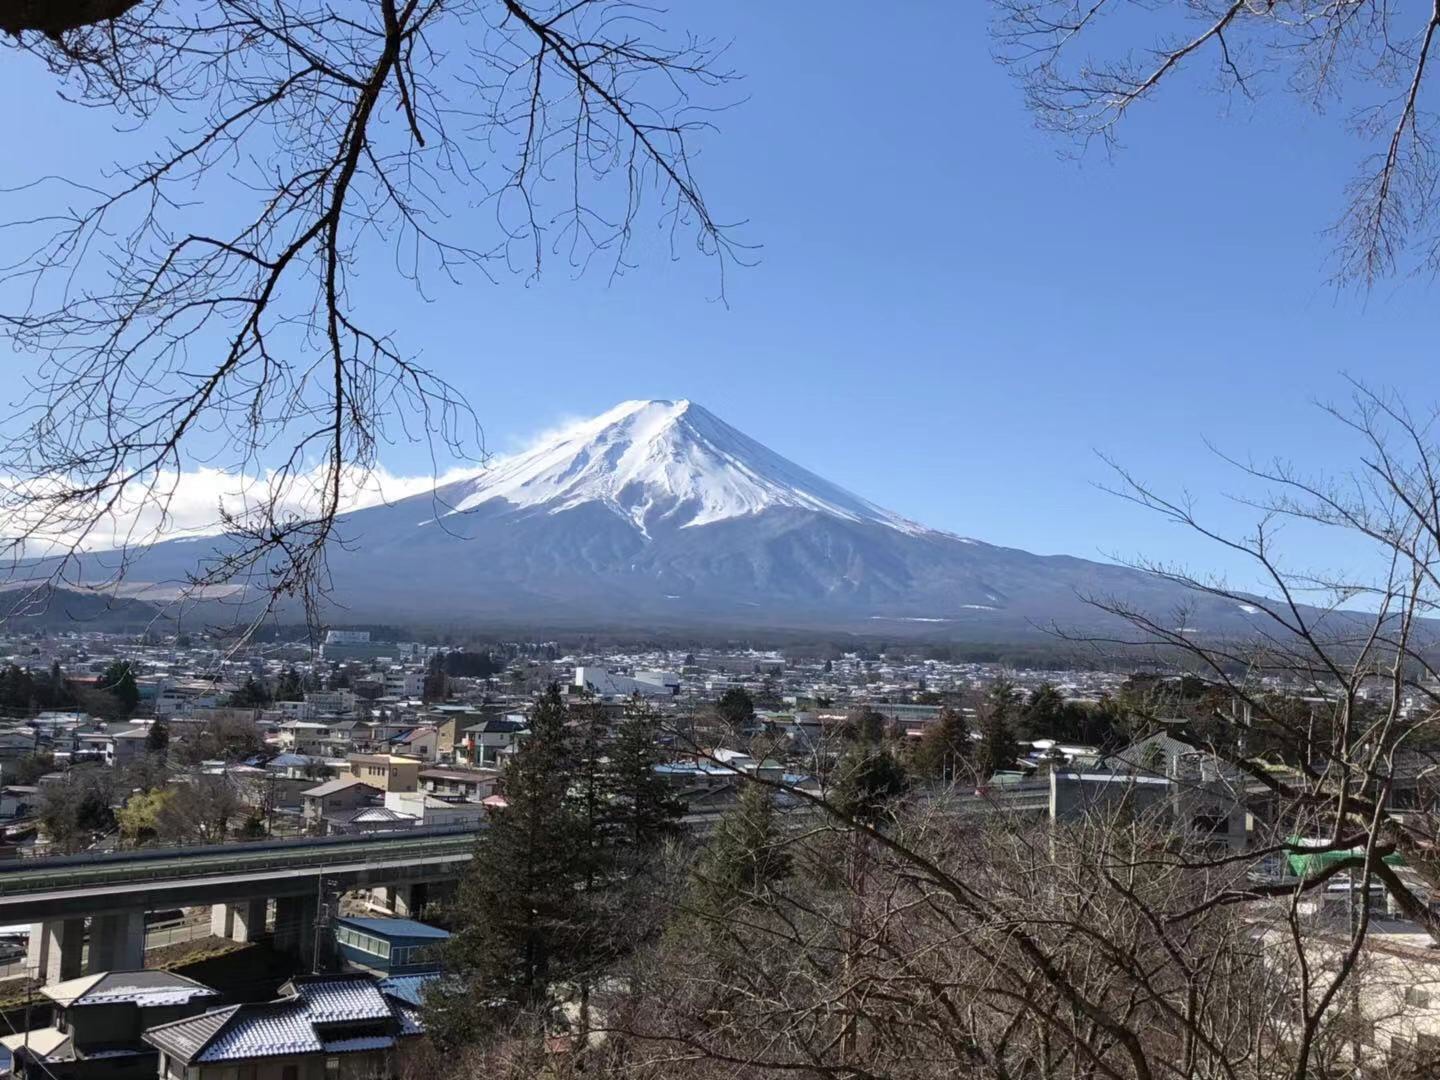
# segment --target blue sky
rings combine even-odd
[[[698,169],[717,217],[748,220],[739,236],[762,246],[758,266],[730,274],[727,306],[715,303],[715,268],[693,257],[670,263],[659,244],[641,246],[642,267],[611,285],[601,273],[576,281],[559,265],[530,286],[518,278],[437,290],[433,304],[388,294],[375,303],[409,346],[470,395],[494,451],[511,449],[566,418],[595,414],[628,397],[688,397],[810,469],[921,522],[983,539],[1052,554],[1147,553],[1225,569],[1226,561],[1200,542],[1098,491],[1103,450],[1169,490],[1188,489],[1232,525],[1242,520],[1221,498],[1234,479],[1203,445],[1206,437],[1237,454],[1282,455],[1323,468],[1349,465],[1346,449],[1310,402],[1345,395],[1342,371],[1400,390],[1420,404],[1435,398],[1436,297],[1428,280],[1383,283],[1369,296],[1327,287],[1328,226],[1362,150],[1337,115],[1318,116],[1277,95],[1251,105],[1177,84],[1134,112],[1118,156],[1065,160],[1060,143],[1034,129],[1017,88],[992,60],[985,5],[918,0],[889,20],[856,0],[817,5],[734,0],[724,5],[678,4],[667,18],[729,39],[746,101],[720,118],[720,132],[706,142]],[[106,138],[96,117],[59,102],[39,68],[7,61],[0,71],[0,94],[32,105],[6,121],[34,151],[5,169],[10,182],[95,161],[96,146],[136,146],[133,135]],[[398,473],[424,470],[425,455],[398,445],[384,459]]]

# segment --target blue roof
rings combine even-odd
[[[436,972],[418,974],[391,976],[382,979],[379,984],[381,992],[387,996],[415,1007],[422,1007],[424,988],[426,984],[438,977]]]
[[[276,756],[269,761],[270,767],[304,767],[322,760],[307,755],[292,753],[283,753]]]
[[[387,937],[422,938],[441,940],[451,936],[449,932],[412,919],[375,917],[343,916],[337,922],[374,934]]]

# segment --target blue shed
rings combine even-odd
[[[337,951],[347,966],[389,974],[411,974],[438,970],[437,946],[451,935],[447,931],[412,919],[344,916],[336,919],[335,936]]]

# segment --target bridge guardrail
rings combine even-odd
[[[172,850],[147,859],[118,859],[96,856],[91,861],[44,868],[33,863],[0,872],[0,898],[73,887],[92,887],[106,884],[164,882],[207,876],[219,871],[249,872],[296,867],[322,869],[326,866],[369,860],[392,853],[411,860],[464,848],[475,835],[475,829],[452,829],[419,835],[410,833],[361,838],[346,838],[346,844],[292,844],[280,849],[271,845],[260,850],[239,845],[192,849],[188,856]]]

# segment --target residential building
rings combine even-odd
[[[349,758],[349,774],[385,792],[414,792],[418,790],[418,774],[423,765],[419,759],[390,754],[352,754]]]
[[[142,759],[145,755],[148,736],[148,726],[127,728],[109,733],[106,763],[115,768],[124,768]]]
[[[394,738],[392,745],[397,752],[432,762],[437,756],[438,732],[434,726],[425,725],[411,729]]]
[[[1053,820],[1070,820],[1096,808],[1115,809],[1124,803],[1136,814],[1150,814],[1193,841],[1239,851],[1248,842],[1247,815],[1239,774],[1212,754],[1204,753],[1161,732],[1139,741],[1088,768],[1054,768],[1050,774],[1050,811]]]
[[[504,717],[489,719],[465,728],[463,741],[457,751],[457,755],[470,765],[494,765],[500,763],[506,754],[512,750],[527,732],[526,721],[521,714],[511,714]]]
[[[325,722],[306,719],[292,719],[281,723],[278,728],[278,744],[285,752],[309,756],[323,756],[332,747],[333,737],[331,725]]]
[[[345,916],[337,919],[335,930],[336,950],[343,964],[350,968],[375,972],[388,975],[434,972],[440,969],[435,947],[450,937],[449,932],[412,919]]]
[[[238,1075],[250,1080],[364,1080],[401,1075],[406,1045],[423,1032],[418,985],[414,976],[382,981],[367,973],[299,977],[282,986],[280,998],[269,1003],[236,1005],[149,1029],[144,1038],[160,1052],[158,1076],[163,1080],[231,1080]]]
[[[424,671],[392,668],[383,673],[383,687],[386,696],[405,699],[418,697],[423,693],[425,677]]]
[[[157,1075],[157,1052],[143,1037],[147,1028],[196,1015],[218,999],[218,992],[189,978],[159,970],[100,972],[43,987],[40,993],[52,1003],[53,1019],[50,1027],[6,1036],[0,1041],[13,1057],[12,1072],[18,1077],[34,1080],[150,1080]]]
[[[673,673],[648,671],[629,676],[611,672],[604,668],[589,666],[576,666],[574,674],[574,686],[604,698],[628,698],[636,696],[644,698],[666,698],[678,696],[681,678]]]
[[[230,692],[231,688],[208,680],[192,679],[165,679],[156,687],[154,699],[154,713],[159,718],[166,719],[178,715],[191,715],[195,710],[216,708]]]
[[[333,716],[338,717],[349,717],[355,712],[355,696],[352,690],[344,689],[325,691],[307,691],[305,697],[305,702],[309,707],[311,717],[316,718]]]
[[[0,728],[0,763],[16,761],[34,754],[38,746],[38,731],[29,725],[21,724]]]
[[[496,792],[501,776],[499,770],[453,767],[426,767],[417,774],[421,790],[435,797],[479,803]]]
[[[39,804],[39,787],[31,785],[7,785],[0,788],[0,819],[12,819],[25,816]]]
[[[326,819],[348,819],[356,810],[373,804],[382,794],[381,788],[351,776],[343,776],[307,789],[301,793],[302,816],[307,826],[316,828]]]
[[[395,813],[402,814],[413,819],[417,827],[470,826],[477,825],[484,818],[485,808],[481,803],[442,799],[422,792],[396,792],[384,793],[384,808]]]

